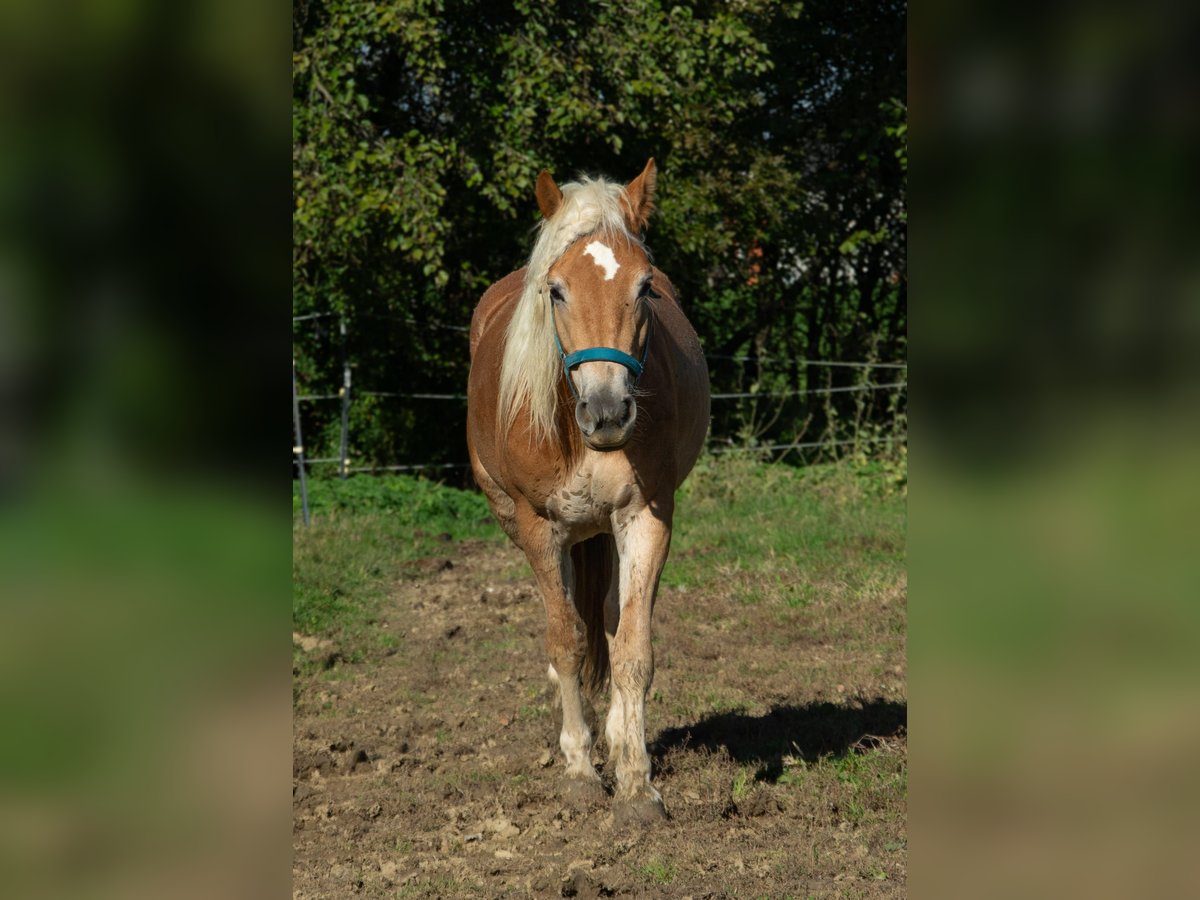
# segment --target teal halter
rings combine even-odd
[[[578,398],[578,393],[570,374],[570,370],[579,364],[595,361],[614,362],[624,366],[632,372],[635,383],[639,380],[644,370],[653,328],[653,316],[651,316],[641,360],[615,348],[603,347],[586,348],[569,354],[565,352],[558,334],[556,321],[554,317],[553,302],[551,299],[550,310],[553,334],[563,367],[564,376],[573,395]]]

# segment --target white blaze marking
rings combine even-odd
[[[605,271],[605,281],[613,280],[620,267],[610,247],[600,241],[592,241],[585,249],[585,255],[592,255],[597,265],[602,267]]]

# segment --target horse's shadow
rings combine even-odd
[[[829,703],[775,707],[765,714],[757,716],[734,712],[711,714],[693,724],[667,729],[660,733],[650,749],[659,769],[672,751],[700,748],[716,752],[723,748],[735,762],[759,765],[755,780],[775,782],[783,774],[785,756],[802,758],[810,762],[827,755],[841,756],[874,738],[891,738],[905,734],[907,726],[907,704],[875,699],[856,707],[839,706]]]

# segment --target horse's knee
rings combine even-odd
[[[573,632],[555,633],[551,629],[547,635],[547,652],[549,657],[552,681],[560,684],[562,679],[578,677],[586,653],[586,645],[581,635],[577,637]]]
[[[565,656],[582,661],[586,648],[586,629],[583,621],[568,601],[547,602],[546,633],[546,646],[551,658],[551,662],[561,673],[565,670],[554,658],[559,655]]]
[[[654,669],[653,656],[648,654],[644,657],[617,661],[612,664],[612,680],[615,688],[632,693],[643,693],[648,689],[653,677]]]

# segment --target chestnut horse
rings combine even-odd
[[[614,810],[619,821],[665,818],[661,796],[653,786],[645,738],[645,699],[654,672],[650,619],[671,536],[675,491],[690,471],[702,447],[709,420],[708,372],[698,338],[681,310],[667,276],[653,266],[640,236],[653,208],[656,168],[652,158],[640,175],[625,187],[599,178],[558,186],[545,170],[536,181],[536,198],[543,217],[529,263],[488,288],[473,315],[470,335],[471,363],[468,396],[468,443],[473,472],[504,532],[525,552],[544,600],[549,673],[560,691],[562,715],[560,745],[566,761],[565,791],[574,798],[605,795],[591,760],[590,701],[611,678],[612,691],[605,732],[616,779]]]

